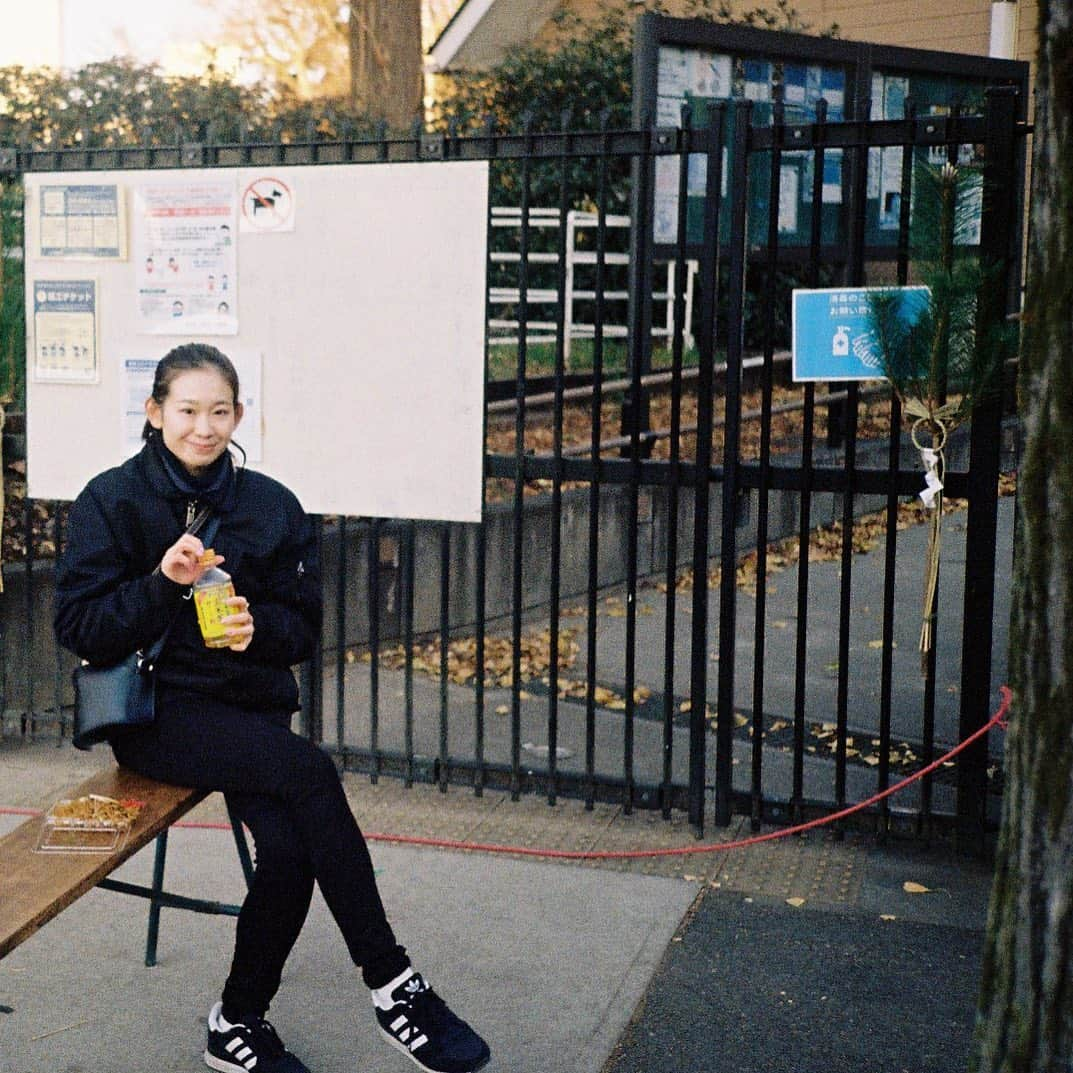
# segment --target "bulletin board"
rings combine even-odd
[[[825,102],[827,122],[838,123],[866,113],[873,119],[904,119],[906,100],[914,101],[918,116],[948,115],[956,104],[964,114],[982,111],[987,87],[1009,85],[1019,88],[1021,119],[1027,106],[1028,65],[1022,62],[805,35],[646,13],[638,18],[634,39],[633,111],[635,127],[651,122],[666,128],[680,127],[683,106],[690,105],[694,127],[705,128],[712,105],[738,100],[752,101],[752,125],[770,125],[776,99],[783,101],[785,123],[815,123],[820,100]],[[897,248],[902,152],[899,148],[869,151],[865,241],[873,256],[893,255]],[[812,226],[813,152],[782,152],[778,198],[780,247],[808,247]],[[657,256],[674,257],[677,232],[679,159],[665,155],[654,162],[653,237]],[[824,246],[843,242],[850,175],[839,149],[824,153],[820,226]],[[698,153],[689,158],[687,185],[687,245],[698,251],[702,242],[707,159]],[[758,161],[749,174],[749,243],[765,244],[770,192],[769,168]],[[730,171],[729,151],[736,116],[727,114],[723,158],[724,195]],[[723,200],[722,234],[729,230],[730,201]],[[973,163],[973,146],[960,147],[962,163]],[[945,146],[929,150],[940,164],[945,158]]]
[[[480,521],[482,494],[487,198],[487,162],[454,162],[26,173],[27,443],[28,491],[35,498],[72,500],[91,477],[135,451],[145,393],[156,361],[177,344],[208,342],[235,359],[247,413],[234,438],[250,452],[250,465],[282,481],[298,495],[307,511],[358,516]]]

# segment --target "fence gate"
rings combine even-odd
[[[949,444],[946,494],[968,504],[948,521],[932,656],[922,677],[915,641],[920,619],[922,524],[900,529],[923,479],[897,403],[884,386],[793,386],[787,374],[788,287],[912,281],[909,243],[912,161],[923,150],[957,160],[969,145],[985,164],[980,256],[1003,271],[1003,284],[980,297],[979,323],[999,322],[1016,304],[1021,136],[1015,96],[995,90],[984,115],[799,124],[752,125],[748,103],[712,107],[702,128],[507,134],[277,146],[197,146],[197,167],[236,167],[268,152],[290,164],[490,161],[487,319],[510,321],[515,345],[489,347],[484,510],[480,526],[332,516],[321,525],[326,607],[323,652],[302,670],[302,727],[354,771],[486,788],[620,802],[626,808],[684,809],[697,829],[743,811],[758,821],[803,818],[865,800],[986,722],[992,701],[994,633],[996,549],[1010,512],[997,493],[1002,443],[1002,398],[976,410],[968,435]],[[51,551],[63,541],[61,504],[24,504],[26,563],[5,569],[3,709],[4,733],[68,733],[70,657],[56,653],[39,609],[50,604]],[[990,752],[984,743],[872,813],[880,827],[951,817],[970,835],[987,824]],[[818,211],[807,250],[780,251],[779,197],[766,197],[767,218],[758,222],[749,189],[779,190],[783,163],[791,154],[811,180],[811,205],[822,205],[825,164],[834,153],[852,176],[840,236],[822,235]],[[176,166],[190,146],[0,151],[6,192],[28,171]],[[868,169],[893,151],[904,161],[898,256],[882,262],[864,242]],[[678,158],[677,244],[655,264],[650,217],[660,160]],[[570,314],[592,339],[573,339],[567,375],[566,271],[581,249],[591,276]],[[689,174],[704,176],[702,253],[687,242]],[[606,330],[622,318],[613,266],[630,252],[628,338]],[[538,228],[534,221],[583,208],[587,216],[567,257],[567,227]],[[12,286],[20,251],[4,249],[5,288]],[[506,205],[517,210],[517,227],[493,228]],[[625,203],[635,206],[629,231],[612,225]]]

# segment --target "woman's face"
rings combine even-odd
[[[172,379],[167,396],[161,406],[151,398],[146,403],[147,417],[152,426],[161,431],[164,444],[181,462],[192,475],[199,475],[226,451],[234,431],[242,416],[242,404],[234,402],[232,390],[227,380],[212,367],[183,371]]]

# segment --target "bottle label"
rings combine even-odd
[[[223,584],[209,585],[202,588],[195,588],[194,597],[198,620],[203,638],[207,643],[223,641],[227,634],[227,627],[219,622],[222,618],[235,613],[235,609],[227,604],[227,600],[235,595],[232,583],[228,582]]]

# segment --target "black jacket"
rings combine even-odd
[[[157,447],[148,443],[136,457],[93,478],[72,505],[68,526],[68,542],[57,566],[54,625],[59,643],[92,664],[107,665],[155,642],[175,615],[175,621],[156,668],[159,683],[213,696],[246,709],[292,712],[298,707],[298,694],[291,666],[310,657],[319,641],[321,614],[320,581],[313,527],[294,495],[279,482],[250,470],[235,471],[227,459],[227,481],[213,496],[220,527],[210,543],[226,561],[220,567],[232,576],[236,593],[248,599],[255,629],[251,643],[244,652],[208,648],[203,644],[189,590],[154,572],[165,552],[184,531],[190,497],[170,478]]]

